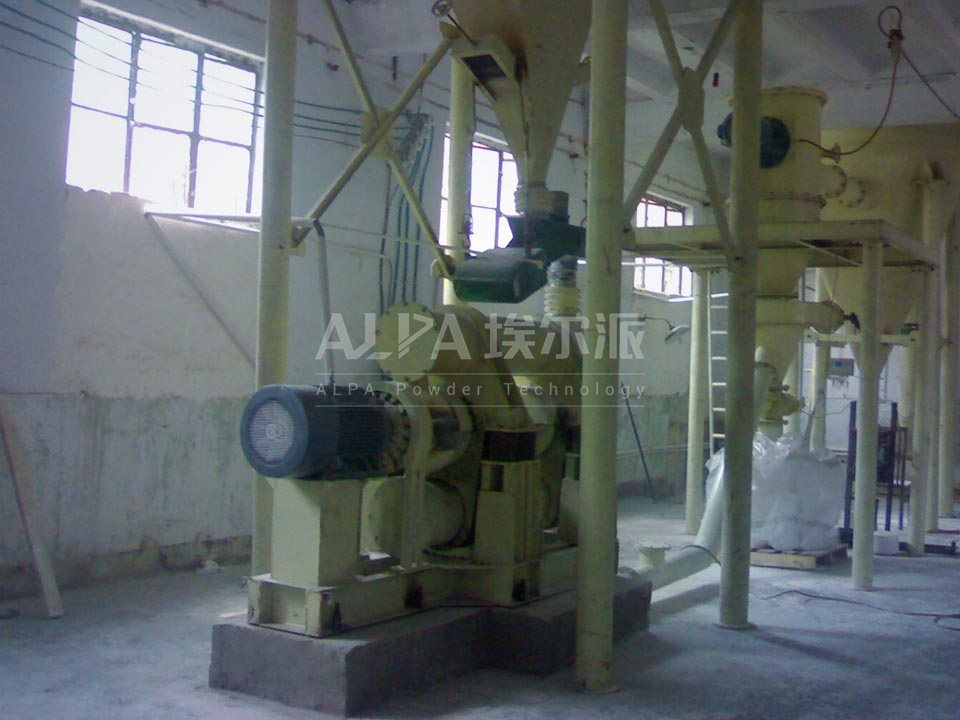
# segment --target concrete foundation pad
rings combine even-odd
[[[516,608],[443,608],[325,638],[314,638],[236,622],[214,625],[209,681],[211,687],[247,693],[290,705],[350,716],[402,691],[410,691],[487,666],[546,676],[574,662],[575,649],[575,592],[568,592]],[[615,601],[615,639],[647,628],[651,591],[650,583],[618,577]]]

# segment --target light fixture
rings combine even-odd
[[[645,315],[641,318],[643,321],[652,320],[658,320],[664,322],[667,326],[668,330],[664,338],[664,342],[667,343],[671,342],[681,337],[690,330],[690,326],[685,324],[676,325],[667,319],[662,317]]]

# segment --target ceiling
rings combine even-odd
[[[763,75],[765,87],[789,85],[817,87],[830,97],[823,113],[823,128],[874,127],[883,114],[890,88],[892,62],[886,39],[878,27],[878,14],[889,4],[884,0],[765,0],[763,31],[764,59]],[[628,47],[629,146],[638,147],[658,136],[676,103],[676,90],[647,0],[630,0]],[[954,110],[960,112],[960,0],[900,0],[905,51],[930,84]],[[435,17],[429,12],[434,0],[343,0],[351,5],[344,19],[357,50],[367,55],[402,55],[432,51],[438,40]],[[727,6],[726,0],[663,0],[683,63],[694,68]],[[905,61],[901,61],[888,125],[924,124],[956,121]],[[727,115],[732,87],[732,37],[728,39],[715,64],[718,84],[708,83],[706,98],[706,136],[713,152],[720,148],[711,129]],[[887,27],[895,16],[891,11],[884,16]]]

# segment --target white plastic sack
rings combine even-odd
[[[834,546],[837,541],[836,527],[842,513],[845,478],[844,468],[835,456],[817,457],[799,445],[795,437],[786,434],[777,443],[758,433],[754,438],[751,533],[751,547],[769,546],[777,550],[817,550]],[[724,462],[722,449],[708,460],[708,492],[712,492],[723,473]]]

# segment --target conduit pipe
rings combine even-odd
[[[696,270],[693,275],[691,322],[690,377],[688,408],[688,430],[686,476],[685,529],[688,534],[697,534],[704,511],[704,492],[703,483],[704,465],[703,458],[704,426],[708,405],[709,384],[708,379],[708,354],[709,342],[707,317],[709,312],[708,279],[706,270]]]
[[[755,426],[754,395],[754,356],[756,341],[757,244],[759,236],[761,71],[762,67],[762,0],[743,0],[738,6],[734,21],[734,77],[733,112],[738,121],[733,126],[731,235],[735,246],[728,252],[729,296],[727,416],[726,430],[720,602],[720,626],[733,629],[749,628],[748,612],[753,434]]]
[[[863,284],[861,288],[860,338],[859,349],[860,380],[857,410],[857,434],[854,500],[852,577],[854,586],[859,589],[871,589],[873,578],[873,543],[877,473],[879,382],[881,367],[881,340],[879,320],[879,285],[884,246],[878,242],[864,242],[862,254]]]
[[[668,554],[661,564],[655,565],[642,565],[630,573],[636,578],[651,581],[654,591],[700,572],[718,560],[721,553],[726,473],[724,473],[717,484],[710,492],[696,538],[693,543],[675,552]],[[754,413],[758,414],[766,398],[766,390],[776,377],[776,370],[768,364],[760,362],[754,365],[755,386],[757,390],[753,402]]]
[[[286,381],[289,266],[288,250],[292,240],[291,210],[292,200],[293,116],[294,110],[297,33],[297,0],[271,0],[268,13],[266,50],[265,129],[263,180],[263,203],[260,237],[258,281],[258,308],[255,381],[256,388]],[[254,481],[253,504],[252,575],[269,572],[271,547],[273,500],[271,484],[258,475]]]
[[[448,175],[448,193],[446,227],[446,242],[456,248],[449,254],[455,266],[463,261],[469,238],[468,229],[470,210],[470,191],[472,159],[472,146],[476,128],[475,117],[475,93],[473,76],[462,62],[453,59],[451,63]],[[460,304],[451,280],[443,280],[443,304],[448,305]]]
[[[592,48],[589,117],[589,158],[584,315],[591,320],[586,328],[587,350],[583,359],[583,376],[594,390],[584,397],[582,408],[578,554],[576,676],[583,689],[598,693],[611,688],[612,666],[613,606],[616,560],[616,446],[609,441],[617,434],[618,405],[615,399],[618,386],[618,359],[606,347],[599,353],[598,317],[612,322],[619,310],[621,282],[621,250],[624,232],[623,215],[626,85],[626,55],[628,16],[628,0],[592,0]]]
[[[954,471],[956,463],[957,401],[958,343],[958,322],[960,318],[958,274],[960,270],[960,221],[956,215],[946,237],[941,275],[943,307],[942,315],[944,344],[942,352],[941,379],[941,396],[939,456],[939,466],[940,470],[938,508],[940,517],[953,517],[954,483]]]

